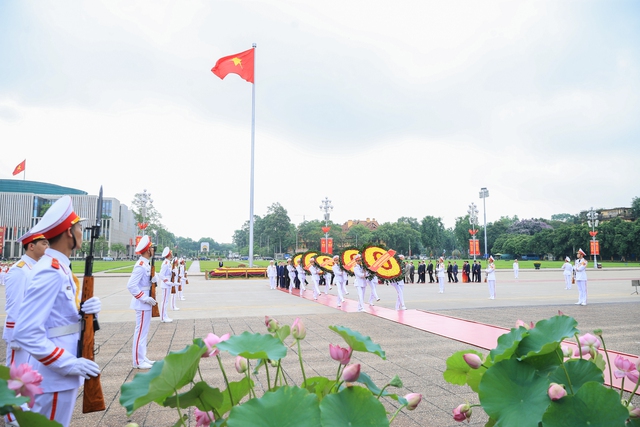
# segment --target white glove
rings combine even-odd
[[[98,365],[94,362],[88,359],[82,358],[78,358],[74,363],[68,374],[69,375],[77,375],[87,379],[90,377],[97,377],[100,373],[100,369]]]
[[[87,300],[82,304],[81,309],[85,314],[95,314],[100,312],[101,308],[101,302],[99,298],[95,296]]]
[[[157,276],[153,276],[151,279],[152,284],[153,283],[157,283],[158,281]]]
[[[153,298],[149,296],[144,296],[146,297],[141,298],[142,302],[149,305],[154,306],[157,304],[156,300]]]
[[[9,347],[13,350],[20,350],[21,348],[19,344],[15,341],[12,340],[9,345]]]

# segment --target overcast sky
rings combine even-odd
[[[26,179],[73,187],[95,195],[102,184],[106,194],[130,206],[134,193],[149,190],[168,230],[180,236],[227,242],[249,217],[251,118],[251,84],[232,74],[221,80],[209,71],[220,57],[244,51],[256,42],[255,214],[263,216],[272,203],[281,203],[294,223],[322,218],[321,201],[328,196],[334,207],[330,219],[340,223],[350,219],[376,218],[381,223],[408,217],[440,216],[448,228],[475,202],[483,216],[479,188],[487,186],[486,213],[488,223],[513,214],[522,219],[599,208],[629,206],[640,189],[640,1],[347,1],[343,0],[183,1],[0,1],[0,178],[11,178],[14,167],[26,158]]]

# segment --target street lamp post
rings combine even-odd
[[[594,268],[598,269],[597,258],[596,243],[596,239],[597,231],[594,230],[598,225],[599,221],[598,220],[598,215],[596,211],[595,211],[592,206],[590,210],[587,214],[588,221],[588,225],[592,228],[591,234],[593,243],[592,244],[592,251],[594,259]]]
[[[149,205],[153,203],[153,201],[151,198],[151,193],[148,193],[146,189],[144,189],[141,198],[142,204],[143,202],[142,209],[142,220],[143,228],[141,228],[141,235],[143,236],[145,235],[146,225],[147,207],[148,203]]]
[[[487,239],[486,218],[486,198],[489,197],[489,193],[487,188],[483,187],[479,193],[479,197],[484,200],[483,201],[484,225],[484,255],[486,259],[487,257]]]
[[[468,212],[470,225],[472,226],[472,233],[471,231],[473,242],[472,246],[473,250],[473,258],[476,262],[476,247],[475,243],[476,237],[475,238],[476,232],[475,227],[478,223],[478,214],[479,212],[474,202],[472,202],[469,206]]]
[[[334,208],[331,204],[331,200],[329,200],[327,196],[325,199],[321,201],[320,210],[324,211],[325,229],[325,247],[326,248],[328,253],[328,231],[329,233],[328,225],[330,214],[329,212]]]

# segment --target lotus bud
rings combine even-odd
[[[269,363],[272,367],[276,368],[278,365],[278,360],[273,360],[269,359]]]
[[[468,403],[466,404],[462,404],[457,407],[453,410],[453,417],[455,421],[461,422],[470,419],[472,413],[470,405]]]
[[[628,407],[630,418],[640,418],[640,408],[635,408],[631,405],[628,406]]]
[[[276,332],[279,328],[279,324],[277,320],[268,316],[265,316],[265,324],[269,332],[272,333]]]
[[[245,372],[248,368],[248,360],[245,358],[241,356],[237,356],[236,359],[235,364],[235,368],[237,372],[241,374]]]
[[[549,388],[548,391],[549,398],[554,401],[556,401],[562,398],[567,395],[567,393],[563,386],[559,384],[555,383],[551,383]]]
[[[341,379],[344,381],[349,382],[354,382],[359,378],[361,365],[359,364],[346,365],[342,373]]]
[[[477,369],[481,367],[482,366],[482,362],[481,358],[477,355],[472,353],[468,353],[463,355],[463,357],[466,363],[473,369]]]
[[[403,397],[408,401],[407,408],[409,410],[413,410],[417,408],[422,399],[422,395],[418,393],[410,393]]]
[[[597,329],[593,331],[594,335],[599,336],[601,337],[603,332],[602,329]]]
[[[297,317],[293,324],[291,330],[291,332],[293,336],[296,340],[301,340],[305,338],[306,334],[306,329],[304,325],[300,319],[298,318]]]
[[[331,358],[339,362],[343,365],[347,365],[350,361],[353,349],[350,347],[347,349],[341,347],[337,345],[329,344],[330,350],[330,354]]]
[[[570,347],[565,345],[561,345],[561,350],[565,358],[569,358],[573,356],[573,351]]]

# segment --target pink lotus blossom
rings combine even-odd
[[[461,422],[470,419],[472,413],[471,408],[469,404],[461,404],[453,410],[453,417],[455,421]]]
[[[360,364],[352,364],[345,366],[345,367],[342,373],[341,378],[343,381],[349,382],[353,382],[357,380],[359,378],[361,366]]]
[[[567,395],[567,393],[563,386],[559,384],[555,383],[551,383],[549,388],[548,389],[548,395],[551,400],[556,401],[562,398]]]
[[[422,395],[418,393],[410,393],[404,396],[404,398],[408,401],[407,408],[409,410],[413,410],[417,408],[422,399]]]
[[[481,367],[482,366],[482,362],[481,358],[477,355],[472,353],[468,353],[463,355],[463,358],[468,365],[473,369],[477,369]]]
[[[630,418],[640,418],[640,408],[635,408],[631,405],[628,406],[628,407]]]
[[[574,354],[576,356],[580,356],[580,351],[581,351],[583,355],[589,354],[594,358],[596,351],[600,348],[601,344],[600,340],[595,336],[589,333],[586,333],[578,338],[579,342],[580,350],[577,349]]]
[[[279,328],[279,324],[277,320],[268,316],[265,316],[265,325],[270,333],[272,333],[276,332]]]
[[[304,325],[301,320],[297,317],[291,328],[291,332],[293,336],[296,340],[301,340],[305,338],[306,334],[306,329]]]
[[[7,382],[8,388],[15,391],[17,396],[18,395],[30,398],[28,405],[31,409],[35,402],[35,395],[40,394],[44,391],[39,387],[43,379],[43,378],[37,371],[32,369],[30,365],[25,363],[16,367],[13,363],[10,368],[10,378]]]
[[[206,426],[207,427],[212,423],[215,421],[213,411],[206,412],[202,411],[197,408],[195,408],[196,423],[196,427]]]
[[[241,374],[246,372],[248,368],[248,360],[245,358],[241,356],[237,356],[235,362],[235,368],[237,372]]]
[[[634,363],[633,363],[628,359],[621,357],[623,356],[618,355],[614,360],[614,364],[617,369],[613,371],[616,378],[622,378],[626,377],[634,383],[638,382],[639,373]]]
[[[228,340],[230,338],[230,334],[228,333],[220,337],[210,332],[205,339],[204,337],[204,342],[207,347],[208,351],[204,353],[202,357],[213,357],[219,355],[219,350],[215,346],[221,342]]]
[[[523,327],[528,330],[531,329],[533,329],[535,325],[533,321],[528,324],[523,321],[519,319],[516,322],[516,328]]]
[[[561,349],[562,353],[565,358],[569,358],[573,355],[573,351],[569,346],[565,345],[561,345]]]
[[[346,349],[336,345],[329,344],[330,350],[330,354],[331,358],[339,362],[343,365],[347,365],[350,361],[353,349],[350,347]]]

